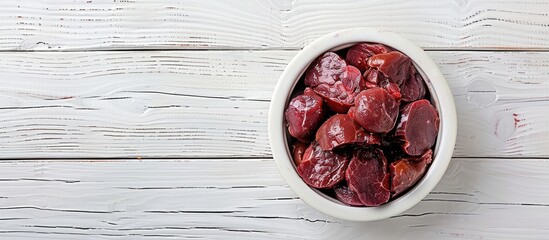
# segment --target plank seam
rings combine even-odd
[[[131,48],[125,49],[79,49],[57,50],[0,50],[0,53],[75,53],[98,52],[144,52],[167,51],[165,52],[174,51],[206,52],[209,51],[232,52],[250,51],[259,52],[286,51],[298,51],[303,48],[214,48],[196,49],[174,48],[147,48],[145,49]],[[499,47],[497,48],[422,48],[426,51],[443,52],[447,51],[448,52],[549,52],[549,48],[509,48]]]

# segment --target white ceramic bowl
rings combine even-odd
[[[312,42],[300,51],[290,62],[282,74],[275,88],[271,102],[268,121],[269,135],[273,156],[281,174],[288,184],[298,196],[310,206],[328,215],[342,219],[354,221],[370,221],[382,219],[397,215],[407,210],[422,200],[437,184],[445,172],[452,156],[456,140],[457,126],[456,110],[451,92],[443,76],[436,65],[421,48],[399,35],[370,28],[352,28],[331,33]],[[416,67],[425,80],[431,95],[431,101],[439,111],[440,121],[439,132],[435,146],[433,161],[423,178],[409,191],[396,199],[378,207],[354,207],[345,205],[313,188],[309,187],[297,174],[287,139],[287,134],[284,117],[284,112],[294,87],[311,62],[318,56],[327,51],[334,51],[348,47],[361,42],[372,42],[384,44],[400,51],[411,58]]]

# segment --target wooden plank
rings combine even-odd
[[[108,53],[80,53],[24,54],[10,53],[0,54],[2,69],[0,80],[2,96],[0,140],[0,150],[7,156],[17,157],[28,156],[57,157],[61,156],[80,157],[115,157],[182,156],[188,157],[221,156],[268,156],[269,150],[266,129],[270,93],[283,66],[294,53],[276,52],[263,56],[259,53],[233,52],[112,52]]]
[[[279,75],[295,52],[281,51],[246,52],[242,51],[140,51],[134,52],[46,53],[0,53],[0,158],[106,158],[171,157],[188,158],[243,157],[271,157],[267,133],[267,118],[270,96]],[[549,53],[461,52],[428,52],[439,65],[454,93],[459,115],[459,133],[455,156],[464,157],[549,157],[549,129],[547,125],[549,100]]]
[[[348,222],[328,217],[312,209],[295,196],[280,177],[272,160],[225,160],[85,161],[24,161],[1,162],[0,195],[1,230],[0,239],[64,239],[77,238],[112,239],[204,239],[232,238],[245,239],[352,239],[360,237],[391,239],[464,239],[545,239],[548,233],[547,224],[549,213],[548,178],[549,162],[545,159],[454,159],[441,182],[427,198],[407,212],[391,219],[369,223]]]
[[[549,129],[545,123],[549,116],[547,109],[549,105],[549,71],[547,58],[549,53],[490,53],[458,52],[448,54],[444,52],[428,52],[440,67],[453,92],[458,112],[458,137],[456,147],[456,156],[512,157],[529,156],[549,156],[549,141]]]
[[[265,0],[261,1],[243,0],[235,4],[231,2],[191,0],[179,1],[154,0],[138,1],[100,0],[82,0],[22,1],[11,0],[0,3],[0,30],[3,34],[0,38],[0,50],[47,50],[168,48],[183,49],[242,48],[246,49],[283,48],[298,48],[327,33],[344,28],[359,27],[376,27],[399,33],[426,48],[450,49],[463,48],[546,49],[549,45],[549,17],[546,13],[549,8],[549,3],[544,1],[454,0],[385,1],[381,0],[368,1],[350,0],[342,2],[309,0],[297,1],[289,0],[273,1]]]

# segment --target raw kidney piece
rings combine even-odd
[[[393,51],[387,53],[377,54],[373,56],[368,59],[368,65],[373,68],[375,68],[385,75],[389,81],[395,83],[400,86],[408,77],[411,63],[411,59],[405,55],[397,51]]]
[[[399,104],[395,97],[385,90],[381,88],[372,88],[361,92],[355,99],[355,106],[350,108],[349,113],[348,111],[349,116],[361,126],[368,131],[378,133],[387,133],[394,127],[399,110]]]
[[[364,72],[363,79],[364,77],[365,83],[367,88],[372,88],[381,87],[381,85],[387,82],[389,82],[388,81],[385,76],[376,69],[374,68],[370,68]]]
[[[362,206],[364,205],[359,199],[357,194],[351,190],[348,186],[344,184],[340,184],[335,187],[334,190],[337,199],[343,203],[352,206]]]
[[[292,154],[295,165],[298,166],[301,164],[305,150],[309,147],[308,146],[306,143],[300,142],[296,142],[298,143],[294,144]]]
[[[393,96],[396,101],[400,101],[402,96],[401,93],[401,91],[398,85],[394,83],[390,82],[388,82],[388,83],[382,86],[387,92]]]
[[[420,74],[416,71],[415,67],[411,66],[410,69],[410,74],[407,80],[402,84],[400,88],[400,92],[402,96],[402,101],[411,102],[425,97],[426,89],[424,81]]]
[[[321,125],[316,133],[316,140],[323,150],[330,150],[346,144],[355,143],[363,143],[363,145],[380,144],[381,140],[380,136],[366,132],[354,121],[346,114],[336,114],[328,119]]]
[[[362,72],[366,71],[369,67],[367,63],[368,59],[375,54],[386,53],[392,51],[382,44],[360,43],[353,46],[347,51],[346,60],[348,63],[358,68]]]
[[[369,68],[364,74],[365,84],[366,88],[374,88],[379,87],[383,88],[391,94],[398,102],[401,98],[401,94],[399,86],[395,83],[391,82],[381,73],[376,69],[372,68]]]
[[[425,99],[421,99],[405,105],[401,110],[401,117],[394,135],[401,143],[402,148],[408,155],[415,156],[421,155],[434,145],[439,129],[439,118],[437,110],[431,105],[429,101]]]
[[[432,162],[432,150],[429,149],[428,151],[424,153],[421,157],[411,157],[403,158],[392,163],[391,163],[389,167],[391,176],[391,192],[393,196],[397,196],[407,190],[417,182],[424,174],[428,165]]]
[[[303,142],[308,142],[311,137],[318,126],[324,115],[323,102],[322,98],[315,93],[312,89],[306,88],[303,94],[295,97],[291,100],[285,112],[285,117],[288,124],[289,134]]]
[[[313,61],[313,62],[306,71],[305,76],[305,85],[311,87],[315,87],[321,84],[327,84],[331,85],[340,79],[340,75],[345,71],[347,65],[345,61],[335,53],[331,52],[326,52]]]
[[[390,196],[389,185],[389,178],[390,176],[387,171],[387,161],[382,151],[378,149],[358,149],[354,151],[353,156],[345,173],[345,177],[349,187],[352,191],[356,193],[360,201],[366,206],[378,206],[388,201]]]
[[[328,107],[335,112],[340,113],[346,113],[353,104],[355,98],[357,94],[365,88],[365,84],[361,73],[356,67],[352,66],[347,66],[340,76],[339,81],[336,81],[332,84],[323,83],[319,85],[314,88],[315,92],[319,95],[325,100]]]
[[[318,143],[314,142],[306,149],[301,163],[297,168],[298,175],[309,185],[316,188],[332,188],[342,180],[345,178],[345,170],[347,167],[349,160],[349,154],[337,154],[332,151],[324,151]]]

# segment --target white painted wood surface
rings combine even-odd
[[[544,239],[548,233],[546,218],[549,213],[549,175],[549,162],[545,160],[460,159],[456,158],[452,163],[440,184],[419,204],[405,213],[387,220],[370,223],[349,222],[327,217],[310,208],[297,198],[280,177],[272,160],[194,160],[86,161],[2,162],[3,175],[0,179],[0,206],[1,239],[36,239],[40,238],[57,239],[87,238],[92,239],[181,239],[187,238],[210,239],[226,238],[237,239],[356,239],[364,237],[382,239]]]
[[[546,239],[549,231],[549,199],[547,195],[549,183],[549,56],[549,2],[508,0],[381,1],[245,0],[241,1],[157,0],[76,0],[20,1],[0,0],[0,187],[0,239],[394,239]],[[459,113],[459,135],[454,158],[442,181],[430,195],[414,208],[395,218],[371,223],[347,222],[325,216],[304,204],[286,185],[276,170],[268,144],[266,119],[270,95],[280,73],[300,47],[324,34],[343,27],[378,27],[401,34],[422,46],[441,68],[453,91]]]
[[[180,0],[173,1],[159,0],[128,1],[124,0],[70,0],[24,1],[7,0],[0,3],[0,22],[1,26],[0,49],[13,50],[45,50],[156,48],[196,48],[200,49],[221,48],[298,48],[325,34],[342,28],[355,27],[377,27],[399,33],[424,47],[433,48],[503,48],[507,49],[524,48],[540,49],[549,47],[549,2],[537,0],[434,0],[395,1],[375,0],[371,1],[349,0],[342,1],[316,0],[240,0],[236,3],[228,1]]]
[[[200,157],[271,157],[267,133],[267,116],[271,92],[282,70],[296,52],[292,51],[122,51],[118,52],[54,53],[0,53],[0,123],[0,158],[20,158],[23,151],[26,157],[73,158],[121,157],[125,158]],[[472,52],[432,51],[428,54],[437,62],[451,86],[458,109],[460,131],[455,157],[549,157],[548,142],[549,130],[546,126],[549,111],[539,111],[549,107],[549,52]]]

